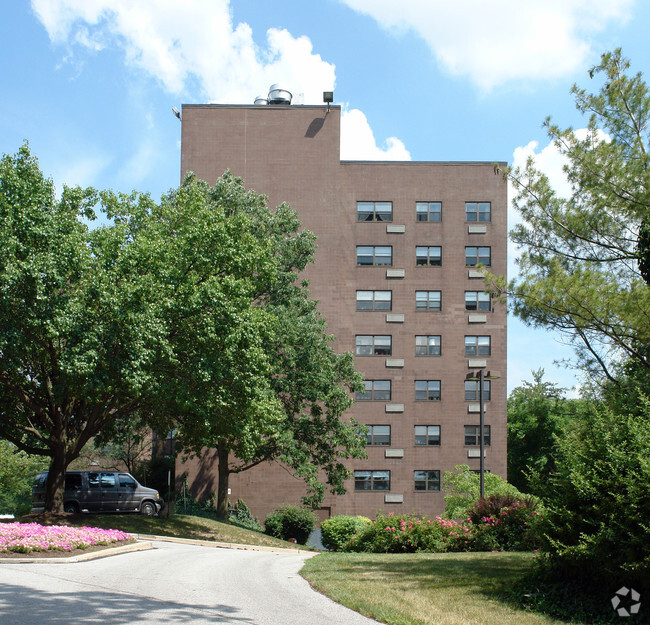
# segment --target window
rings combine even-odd
[[[441,355],[441,335],[417,335],[415,338],[415,356],[437,356]]]
[[[391,398],[391,380],[365,380],[365,389],[362,393],[357,391],[356,398],[359,401],[389,401]]]
[[[416,266],[441,266],[442,262],[441,256],[442,254],[442,248],[439,246],[416,246]]]
[[[135,489],[136,487],[136,483],[134,479],[130,475],[126,474],[119,474],[119,483],[120,487]]]
[[[480,425],[464,425],[465,437],[465,446],[480,446]],[[484,445],[490,446],[490,425],[484,425]]]
[[[440,446],[441,442],[441,429],[439,425],[425,425],[421,426],[414,426],[415,436],[415,445]]]
[[[100,480],[99,473],[95,472],[90,472],[89,475],[89,487],[92,488],[99,488],[100,484]]]
[[[441,311],[441,291],[416,291],[416,311]]]
[[[366,444],[369,446],[386,446],[390,445],[391,437],[391,425],[369,425],[368,428]]]
[[[374,221],[385,222],[392,222],[392,202],[365,202],[357,202],[357,221],[362,222]]]
[[[491,336],[465,336],[465,356],[487,356],[491,355]]]
[[[392,291],[366,290],[368,291],[356,291],[356,309],[359,311],[364,311],[379,310],[390,311],[392,308]]]
[[[479,401],[479,380],[465,380],[465,401]],[[483,380],[483,397],[484,401],[489,401],[491,397],[491,387],[490,380]]]
[[[364,470],[359,471],[354,471],[355,491],[390,491],[390,471]]]
[[[361,266],[384,265],[392,265],[392,246],[356,246],[357,261],[357,265]]]
[[[82,478],[81,474],[70,473],[66,473],[64,481],[64,491],[75,490],[80,490],[82,487]]]
[[[414,489],[417,491],[440,491],[440,471],[436,470],[416,470],[414,473]]]
[[[465,291],[465,309],[468,311],[491,311],[491,294],[479,291]]]
[[[415,380],[415,399],[425,401],[437,401],[441,399],[441,382],[438,380]]]
[[[465,248],[466,266],[477,266],[479,263],[485,266],[491,266],[491,247],[484,247],[468,246]]]
[[[356,355],[361,356],[390,356],[392,353],[392,335],[356,335]]]
[[[491,222],[491,202],[466,202],[466,222]]]
[[[101,473],[101,488],[114,488],[116,485],[116,479],[114,473]]]
[[[441,202],[416,202],[416,220],[419,222],[441,222],[441,212],[442,206]]]

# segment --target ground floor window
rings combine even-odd
[[[414,487],[416,491],[440,491],[440,470],[416,470],[414,473]]]

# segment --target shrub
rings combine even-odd
[[[321,526],[322,536],[322,543],[325,548],[332,551],[345,551],[350,540],[355,534],[361,533],[373,522],[366,517],[358,516],[337,515],[322,522]]]
[[[572,430],[567,430],[557,439],[556,472],[549,481],[542,501],[546,510],[542,523],[542,549],[547,555],[545,562],[557,577],[588,585],[597,583],[632,587],[640,592],[650,590],[650,498],[647,493],[650,480],[650,400],[641,394],[637,414],[621,415],[602,407],[593,407],[576,419]]]
[[[470,546],[472,551],[497,550],[530,550],[538,546],[537,520],[538,516],[537,502],[533,497],[523,498],[509,494],[504,495],[494,495],[479,500],[468,513],[468,523],[474,526]]]
[[[375,521],[360,533],[353,536],[349,541],[348,549],[352,551],[380,553],[408,553],[425,551],[432,552],[443,552],[448,550],[448,543],[451,535],[462,530],[461,525],[453,521],[447,521],[438,517],[432,520],[412,515],[384,515],[379,513]]]
[[[480,476],[469,469],[469,465],[456,465],[453,471],[445,471],[442,480],[442,489],[447,492],[444,499],[446,505],[445,516],[451,519],[465,519],[470,509],[480,498]],[[484,490],[486,496],[497,495],[511,495],[519,497],[524,497],[515,487],[509,484],[497,475],[486,472],[484,476]]]
[[[214,519],[216,515],[215,495],[213,494],[210,498],[199,501],[194,498],[186,490],[183,495],[183,491],[177,491],[175,499],[175,510],[177,514],[186,514],[188,515]]]
[[[260,523],[253,516],[248,506],[242,499],[238,499],[234,505],[229,503],[229,519],[230,523],[250,530],[262,532],[264,529]]]
[[[286,505],[271,512],[265,521],[265,533],[272,536],[285,540],[295,539],[300,544],[304,545],[307,541],[311,532],[318,521],[316,514],[310,509],[293,505]]]

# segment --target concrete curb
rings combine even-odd
[[[320,552],[307,550],[264,546],[260,545],[251,545],[204,540],[152,535],[136,534],[131,534],[138,542],[81,554],[69,557],[46,557],[0,558],[0,564],[57,563],[72,563],[88,561],[120,554],[148,550],[154,548],[150,541],[158,541],[194,545],[215,548],[258,551],[277,553],[289,553],[313,556]]]
[[[46,564],[73,563],[87,561],[127,553],[153,549],[151,542],[138,542],[129,544],[80,554],[76,556],[66,557],[44,557],[4,558],[0,557],[0,564],[27,564],[31,563]]]
[[[186,544],[216,548],[222,548],[240,550],[262,551],[267,552],[287,553],[317,555],[318,551],[303,550],[299,548],[291,549],[293,548],[272,547],[260,545],[251,545],[196,539],[192,539],[164,536],[137,534],[130,534],[138,539]]]

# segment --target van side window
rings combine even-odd
[[[95,472],[90,472],[89,475],[89,484],[90,488],[99,488],[99,473]]]
[[[136,483],[134,479],[130,475],[126,474],[119,474],[119,483],[120,487],[128,487],[134,489],[136,488]]]
[[[101,484],[102,488],[112,488],[116,486],[115,474],[111,473],[101,473]]]
[[[65,479],[65,483],[64,490],[80,490],[82,487],[82,478],[81,474],[66,474]]]
[[[35,479],[33,487],[36,488],[41,488],[45,487],[47,476],[47,474],[38,474]]]

